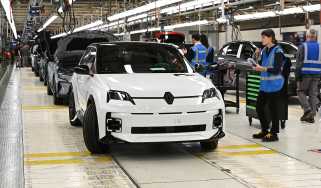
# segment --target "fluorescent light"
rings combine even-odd
[[[303,9],[300,7],[295,7],[293,8],[289,8],[285,9],[282,11],[278,12],[278,14],[283,15],[297,14],[304,13]]]
[[[69,34],[71,33],[69,32],[67,33],[62,33],[52,36],[51,39],[60,38],[68,35]]]
[[[44,24],[41,28],[39,28],[37,32],[40,32],[50,25],[50,24],[54,21],[59,17],[56,15],[54,15],[50,17]]]
[[[6,15],[8,23],[9,23],[10,27],[15,38],[16,40],[17,38],[17,33],[15,23],[14,21],[11,7],[10,2],[9,0],[1,0],[1,3]]]
[[[126,18],[127,17],[142,13],[147,12],[156,8],[156,9],[159,8],[173,4],[183,1],[181,0],[158,0],[158,1],[147,4],[133,9],[116,14],[109,17],[108,16],[108,20],[113,21]]]
[[[164,29],[167,30],[171,30],[179,28],[189,27],[193,26],[206,25],[210,23],[206,20],[202,20],[200,21],[190,22],[173,25],[167,26],[166,25]]]
[[[85,25],[74,29],[73,32],[73,33],[76,32],[82,31],[84,30],[88,30],[95,27],[99,26],[103,24],[103,21],[102,20],[98,20],[98,21]]]
[[[307,12],[311,12],[320,11],[320,4],[314,4],[316,5],[303,6],[303,10]]]
[[[223,24],[223,23],[227,23],[227,19],[225,18],[221,18],[223,17],[216,19],[217,22]]]
[[[218,5],[222,3],[221,0],[195,0],[185,3],[178,5],[180,6],[175,6],[167,8],[163,8],[165,9],[161,10],[161,13],[172,14],[174,14],[180,12],[188,11],[193,10],[199,8],[211,6],[214,4],[214,5]],[[227,0],[224,0],[224,2],[227,2]]]

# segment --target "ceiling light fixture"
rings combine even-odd
[[[37,32],[40,32],[46,28],[59,17],[56,15],[51,16],[47,21],[46,21],[42,27],[37,30]]]

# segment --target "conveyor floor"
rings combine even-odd
[[[131,187],[154,188],[192,188],[196,187],[207,188],[256,187],[260,188],[303,187],[321,187],[321,154],[309,151],[320,148],[321,139],[319,122],[312,125],[302,125],[297,120],[301,112],[297,104],[290,106],[290,120],[286,129],[280,132],[280,141],[275,143],[263,143],[259,141],[250,139],[252,133],[259,131],[254,127],[249,127],[245,116],[243,106],[239,116],[233,113],[227,113],[227,136],[221,140],[218,150],[211,152],[202,152],[198,143],[170,144],[112,144],[111,153],[103,155],[91,155],[85,148],[82,136],[82,127],[70,127],[68,117],[68,108],[64,106],[54,106],[52,97],[47,95],[45,86],[33,74],[29,68],[14,71],[5,101],[0,109],[0,127],[7,131],[9,130],[8,126],[4,126],[4,120],[12,124],[11,135],[19,136],[23,126],[24,178],[25,187],[31,188],[66,187],[102,187],[121,188]],[[17,175],[23,176],[21,170],[12,171],[22,165],[17,156],[13,164],[10,168],[2,169],[0,187],[8,187],[12,174],[5,172],[13,171]],[[1,152],[7,155],[0,155],[0,163],[20,154],[19,150],[9,153],[0,144]],[[7,141],[12,137],[6,137],[0,133],[0,142]],[[22,146],[22,139],[14,142]],[[8,118],[9,117],[17,117],[18,119]],[[11,146],[19,148],[16,144]]]

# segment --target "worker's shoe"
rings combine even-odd
[[[266,132],[262,132],[262,131],[256,134],[253,134],[252,138],[253,137],[255,139],[261,139],[265,137],[268,133]]]
[[[306,117],[311,113],[310,109],[309,111],[304,112],[304,114],[300,119],[300,121],[304,121],[308,118]]]
[[[303,119],[302,121],[304,122],[311,123],[315,123],[314,116],[315,118],[315,114],[311,112],[309,112]]]
[[[315,123],[315,121],[313,117],[309,118],[308,118],[303,121],[304,122],[311,123],[311,124]]]
[[[264,135],[266,136],[262,138],[262,141],[265,142],[274,142],[279,140],[277,134],[269,133],[266,135]]]

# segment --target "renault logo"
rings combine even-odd
[[[170,105],[173,104],[174,100],[174,96],[169,92],[165,92],[164,97],[164,98],[168,105],[169,103]]]

